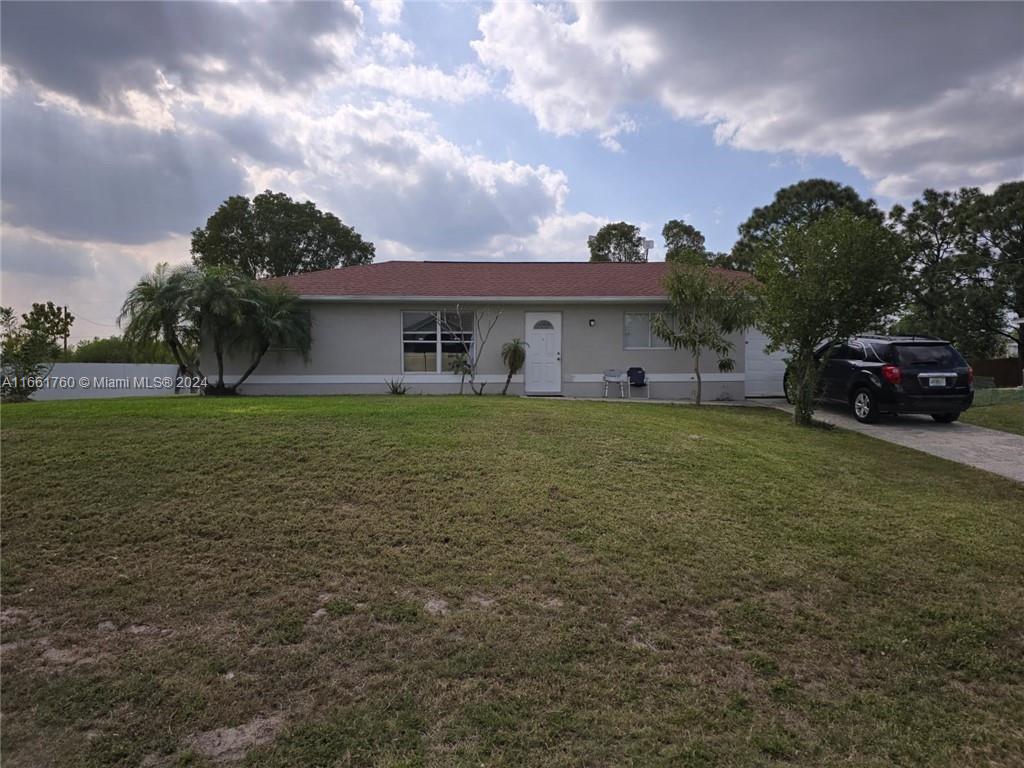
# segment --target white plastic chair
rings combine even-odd
[[[625,397],[626,375],[623,371],[616,369],[606,369],[603,373],[604,392],[603,397],[608,398],[609,384],[618,384],[620,399]]]

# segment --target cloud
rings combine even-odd
[[[402,0],[370,0],[370,5],[376,14],[379,22],[383,26],[392,26],[396,25],[400,22],[403,8],[403,4]]]
[[[447,71],[416,62],[417,48],[392,31],[351,47],[359,34],[359,9],[345,4],[124,4],[117,13],[104,3],[15,8],[5,2],[3,9],[2,207],[3,301],[24,308],[33,301],[66,301],[77,315],[93,319],[101,335],[115,331],[111,324],[128,288],[159,260],[187,261],[189,236],[226,197],[274,188],[332,211],[378,245],[380,258],[586,258],[585,240],[604,220],[567,210],[568,180],[563,172],[543,164],[495,160],[446,138],[423,105],[433,102],[458,103],[489,92],[490,80],[478,64]]]
[[[115,318],[127,292],[134,283],[161,261],[180,262],[188,260],[188,237],[176,237],[144,245],[124,245],[115,243],[60,240],[35,230],[4,226],[0,239],[3,274],[1,304],[13,307],[19,313],[28,311],[32,303],[50,301],[68,305],[76,319],[71,334],[72,341],[117,333]]]
[[[631,68],[643,69],[648,62],[645,50],[625,46],[621,35],[612,35],[599,42],[591,38],[592,28],[586,17],[573,24],[564,18],[560,7],[525,3],[499,3],[480,17],[479,25],[484,39],[470,43],[484,65],[508,71],[509,79],[505,92],[509,99],[530,109],[543,129],[560,136],[586,131],[596,132],[609,142],[619,133],[632,127],[632,121],[619,110],[629,100]]]
[[[583,212],[570,213],[557,213],[541,219],[534,231],[524,236],[500,235],[494,237],[481,254],[506,260],[527,261],[589,261],[587,238],[597,232],[601,226],[610,223],[608,219]]]
[[[677,117],[713,125],[717,141],[747,150],[837,155],[875,181],[879,193],[901,195],[918,192],[925,185],[992,184],[1024,174],[1024,85],[1024,6],[1012,3],[820,3],[598,3],[571,6],[497,4],[479,19],[481,39],[472,43],[482,63],[506,76],[506,97],[532,111],[540,128],[558,135],[592,132],[613,149],[620,134],[637,128],[628,110],[651,100],[660,104]]]
[[[125,93],[153,94],[173,87],[193,92],[200,84],[251,82],[273,91],[298,88],[322,73],[342,68],[361,28],[362,11],[352,3],[216,3],[212,2],[134,3],[106,2],[74,3],[5,3],[1,6],[3,63],[20,79],[33,80],[40,88],[70,97],[78,102],[112,111],[127,110]]]
[[[29,275],[64,276],[70,278],[95,276],[95,264],[90,254],[78,244],[54,239],[33,231],[9,226],[5,226],[0,237],[3,270],[6,278],[12,273]]]
[[[376,63],[368,63],[357,68],[351,73],[350,82],[357,85],[382,90],[403,98],[459,103],[473,97],[483,95],[489,91],[489,85],[486,77],[478,68],[467,65],[460,67],[455,74],[448,74],[434,67],[427,67],[416,65],[396,66],[386,66]]]
[[[388,32],[372,39],[371,47],[376,54],[386,61],[392,61],[410,58],[415,54],[416,50],[414,43],[393,32]]]
[[[233,161],[231,148],[220,139],[205,132],[153,132],[128,124],[112,124],[52,107],[38,107],[27,91],[4,97],[2,120],[2,154],[3,217],[5,225],[33,228],[64,239],[143,243],[192,230],[227,196],[239,192],[244,183],[244,170]]]
[[[433,255],[477,249],[499,234],[526,235],[545,217],[562,210],[569,189],[565,175],[544,165],[498,162],[460,148],[439,134],[429,115],[398,99],[364,106],[344,105],[324,117],[281,116],[283,130],[297,137],[305,155],[302,169],[286,173],[272,168],[252,169],[261,184],[311,198],[335,212],[366,235],[394,240],[413,251]]]

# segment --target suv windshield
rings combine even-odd
[[[896,349],[900,364],[906,366],[930,366],[950,368],[965,367],[966,363],[959,353],[949,345],[897,345]]]

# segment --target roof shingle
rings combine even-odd
[[[665,295],[662,283],[667,269],[666,262],[624,263],[553,262],[449,262],[389,261],[373,264],[318,271],[271,279],[287,286],[301,296],[404,297],[535,297],[540,298],[579,297],[660,297]],[[720,270],[738,276],[745,274]]]

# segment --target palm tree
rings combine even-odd
[[[502,391],[502,395],[506,394],[510,384],[512,376],[520,370],[525,365],[527,343],[517,337],[503,345],[501,351],[501,357],[508,371],[506,381]]]
[[[170,267],[166,262],[157,265],[153,272],[140,280],[130,291],[122,307],[118,320],[119,327],[126,322],[123,335],[128,342],[136,345],[164,341],[181,369],[198,378],[202,378],[198,360],[183,340],[195,331],[184,322],[185,308],[189,300],[188,281],[193,269],[189,267]]]
[[[227,385],[224,380],[224,358],[227,348],[241,338],[251,280],[230,268],[216,266],[190,270],[185,279],[186,300],[185,305],[185,315],[194,327],[198,328],[203,339],[211,341],[217,365],[217,382],[206,387],[207,394],[234,394],[234,388]]]
[[[125,338],[134,343],[164,339],[180,366],[192,376],[205,378],[182,339],[191,336],[200,337],[212,345],[217,365],[217,380],[205,387],[204,393],[215,395],[235,394],[238,388],[253,372],[271,346],[292,347],[307,355],[311,345],[310,319],[295,296],[283,287],[262,285],[227,267],[170,267],[162,263],[131,290],[123,306],[119,322],[127,320]],[[231,350],[251,350],[253,359],[238,381],[228,385],[224,380],[225,354]]]
[[[311,326],[309,312],[302,308],[296,296],[284,286],[252,284],[245,300],[244,317],[239,339],[250,345],[254,354],[252,363],[231,388],[236,390],[257,367],[270,346],[293,348],[307,356],[311,346]]]
[[[459,395],[463,395],[466,376],[472,372],[472,367],[467,353],[460,353],[452,359],[449,365],[450,370],[454,373],[460,374],[460,384]]]

